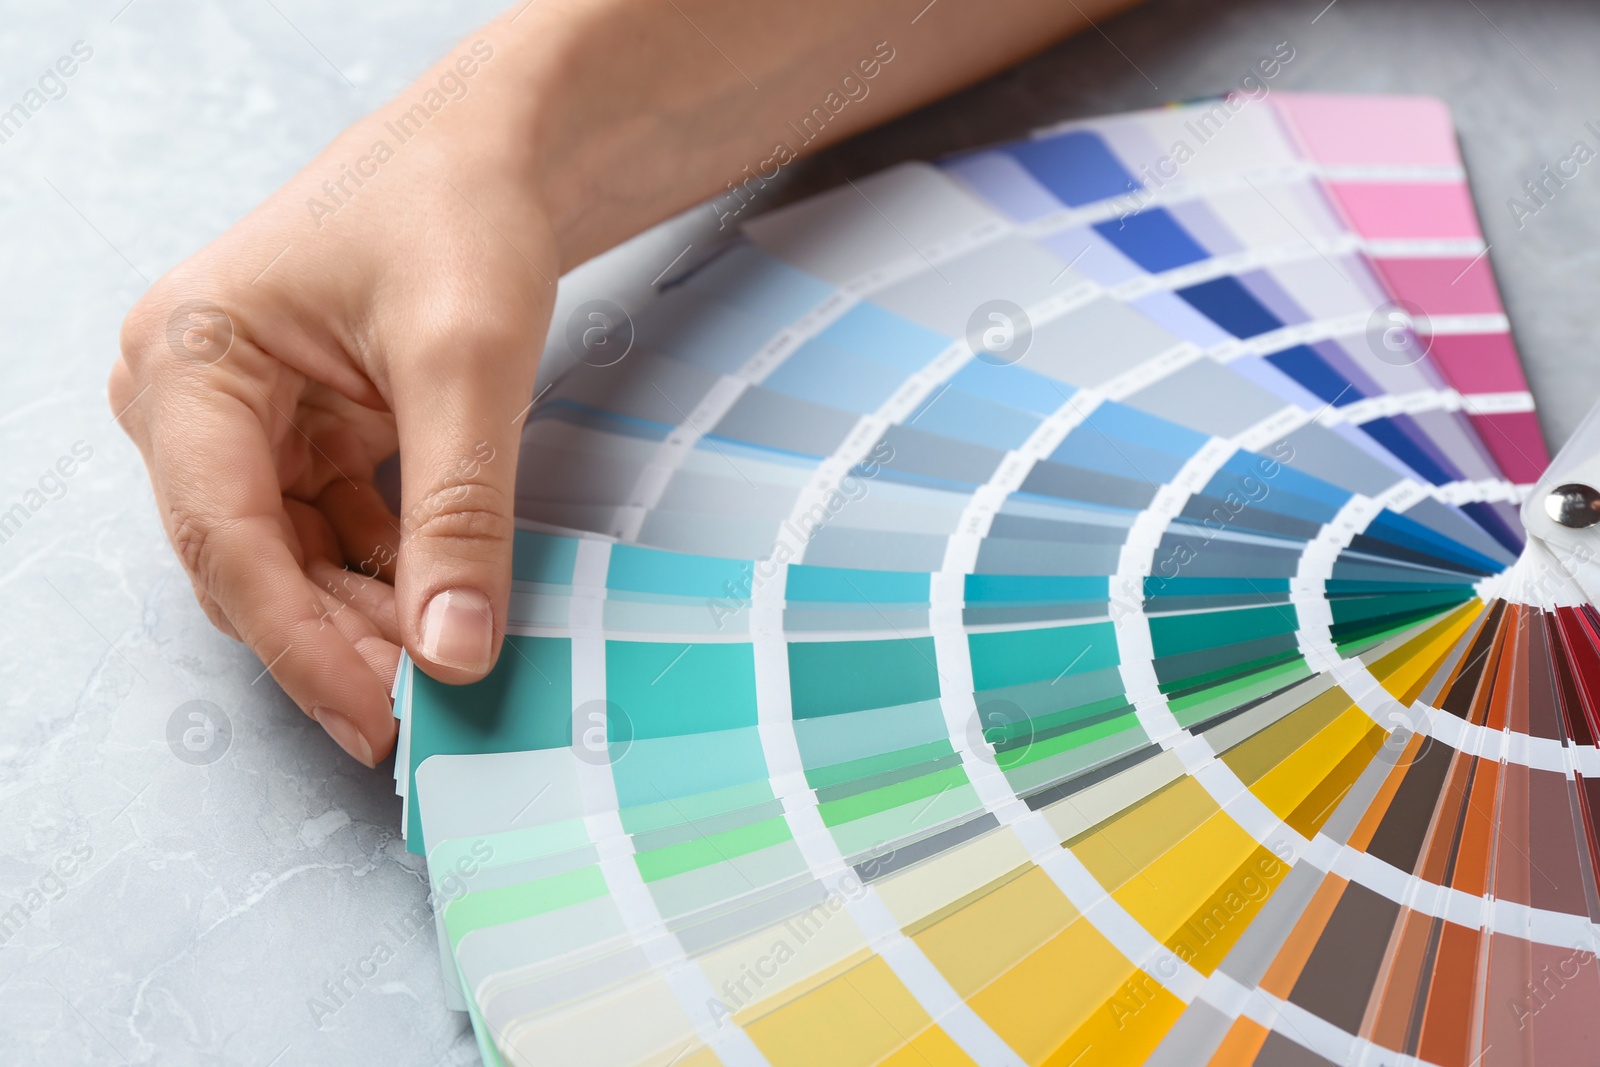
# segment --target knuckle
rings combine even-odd
[[[529,335],[509,330],[491,329],[480,329],[467,336],[457,335],[435,346],[430,346],[429,360],[439,366],[449,368],[452,374],[492,374],[500,377],[508,368],[526,363],[534,351]]]
[[[451,365],[503,365],[511,361],[524,359],[534,351],[535,341],[543,341],[543,330],[529,310],[494,293],[452,291],[436,295],[417,312],[417,320],[413,325],[424,358],[436,359]]]
[[[218,535],[230,524],[226,522],[204,521],[183,508],[171,507],[168,514],[170,539],[180,562],[200,592],[208,599],[215,599],[219,588],[220,568]]]
[[[170,539],[182,565],[193,578],[200,590],[209,590],[210,527],[186,512],[174,508],[169,514]]]
[[[146,366],[151,356],[159,356],[163,348],[164,323],[172,300],[153,288],[139,299],[124,318],[120,329],[119,342],[123,362],[135,376]]]
[[[118,339],[122,358],[135,378],[147,376],[157,368],[188,364],[211,364],[226,355],[234,339],[234,317],[227,309],[227,301],[202,295],[210,286],[190,286],[181,280],[160,282],[136,302],[123,321]]]
[[[501,490],[484,482],[468,481],[436,488],[423,497],[405,516],[404,535],[407,539],[418,538],[493,547],[509,545],[512,535],[510,502]]]

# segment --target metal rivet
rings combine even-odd
[[[1559,486],[1550,492],[1544,503],[1546,513],[1554,521],[1568,528],[1586,528],[1600,522],[1600,492],[1586,484],[1570,483]]]

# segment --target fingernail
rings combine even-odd
[[[452,589],[437,593],[426,607],[422,622],[421,650],[424,657],[434,663],[474,672],[486,671],[489,667],[492,642],[492,618],[488,598],[476,590]]]
[[[312,709],[312,716],[331,738],[348,754],[369,768],[375,766],[371,746],[352,721],[343,715],[324,706],[318,706]]]

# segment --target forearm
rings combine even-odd
[[[962,0],[867,2],[860,0],[811,0],[807,3],[739,0],[537,0],[519,13],[514,8],[484,30],[497,47],[497,70],[521,88],[497,87],[497,92],[524,93],[512,130],[528,132],[526,167],[552,227],[563,271],[685,207],[753,179],[753,185],[798,157],[971,83],[1129,5],[1135,0],[1021,0],[1003,5]]]

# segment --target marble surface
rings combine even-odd
[[[302,164],[343,125],[394,92],[493,10],[491,3],[322,5],[300,0],[207,5],[184,0],[99,0],[69,7],[5,0],[0,27],[0,107],[7,107],[80,40],[94,53],[0,153],[0,512],[39,489],[45,501],[0,547],[0,973],[0,1063],[453,1064],[478,1060],[463,1019],[445,1009],[421,866],[403,851],[388,768],[369,774],[345,758],[275,687],[250,652],[210,630],[162,537],[137,455],[110,420],[102,388],[123,313],[152,279],[212,238]],[[1276,88],[1437,93],[1454,106],[1497,269],[1553,444],[1568,433],[1600,390],[1600,365],[1588,343],[1600,316],[1590,285],[1600,244],[1600,170],[1587,170],[1520,228],[1506,203],[1541,166],[1564,157],[1600,115],[1600,11],[1580,3],[1515,4],[1509,0],[1296,0],[1272,3],[1153,3],[798,169],[794,193],[888,165],[1022,133],[1030,125],[1222,91],[1284,39],[1296,49]],[[194,752],[182,743],[197,700],[228,726]],[[894,43],[909,50],[938,16],[936,7]]]

